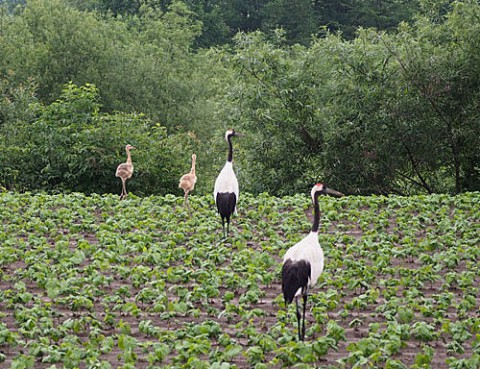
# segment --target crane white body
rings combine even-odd
[[[318,232],[310,232],[309,234],[296,244],[289,249],[287,251],[283,258],[284,264],[287,260],[291,260],[294,263],[302,260],[309,263],[311,269],[308,281],[308,287],[314,287],[323,271],[324,265],[324,254],[318,240]],[[295,293],[295,297],[301,295],[302,289],[300,286]]]
[[[214,193],[213,193],[215,201],[217,201],[217,193],[231,193],[235,194],[236,200],[238,202],[239,194],[239,186],[238,181],[233,169],[233,163],[228,161],[227,161],[222,169],[215,182],[214,189]]]

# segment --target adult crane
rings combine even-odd
[[[132,177],[134,169],[133,163],[132,162],[130,150],[137,148],[133,146],[128,143],[125,148],[127,155],[127,162],[119,164],[116,170],[116,177],[120,178],[122,182],[122,191],[120,197],[121,200],[125,198],[127,195],[126,185],[126,181]]]
[[[337,191],[327,188],[323,183],[318,183],[311,189],[311,198],[314,206],[313,213],[314,217],[312,227],[310,233],[295,245],[288,249],[283,258],[282,275],[282,290],[286,306],[295,299],[296,307],[296,314],[298,326],[298,334],[299,340],[303,341],[305,336],[305,317],[307,300],[309,289],[315,285],[323,270],[324,266],[324,254],[318,240],[318,235],[320,216],[318,199],[320,195],[331,195],[339,197],[344,195]],[[299,296],[303,298],[303,315],[300,313]]]
[[[233,156],[232,137],[240,135],[233,129],[228,129],[225,134],[225,139],[228,144],[228,154],[226,163],[215,181],[214,192],[214,197],[218,212],[221,217],[224,237],[228,236],[231,215],[236,211],[236,205],[239,195],[239,187],[237,178],[233,170]]]

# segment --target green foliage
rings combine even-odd
[[[53,101],[60,92],[64,84],[73,79],[80,84],[95,83],[94,79],[100,73],[105,60],[104,56],[111,48],[107,43],[109,32],[94,16],[83,13],[71,7],[65,5],[64,1],[58,0],[48,1],[34,0],[29,2],[21,13],[17,16],[9,19],[4,31],[4,40],[0,47],[5,58],[1,61],[1,67],[13,69],[18,80],[22,81],[33,78],[38,85],[37,93],[43,101]],[[22,48],[18,49],[21,43]]]
[[[176,150],[180,150],[166,134],[166,129],[159,124],[155,124],[142,115],[121,113],[113,114],[100,113],[98,90],[92,85],[78,87],[73,84],[67,84],[60,99],[40,110],[37,119],[30,124],[22,126],[17,123],[17,133],[16,146],[12,145],[9,151],[3,151],[3,163],[10,163],[3,168],[3,177],[7,186],[22,190],[72,191],[91,193],[120,192],[120,180],[114,177],[116,166],[126,159],[124,148],[127,143],[137,146],[139,150],[132,152],[135,169],[135,175],[128,185],[131,191],[140,195],[172,191],[176,187],[178,174],[181,168],[175,170],[174,157]],[[31,160],[18,160],[11,156],[21,152],[23,157]],[[24,148],[25,141],[28,137],[28,145]],[[143,183],[139,187],[136,182]]]
[[[308,128],[311,123],[311,111],[313,107],[304,99],[308,99],[307,92],[299,83],[303,60],[306,50],[302,47],[285,50],[282,46],[284,40],[282,34],[278,33],[276,39],[270,42],[260,33],[247,35],[240,33],[237,37],[237,52],[231,59],[232,66],[239,72],[239,78],[243,81],[236,90],[230,91],[222,113],[228,121],[242,120],[242,129],[249,133],[249,141],[242,143],[242,147],[248,145],[244,155],[245,166],[241,175],[249,190],[256,192],[266,192],[280,194],[295,192],[311,182],[311,175],[304,173],[306,167],[314,160],[311,148],[316,147],[318,142]],[[308,139],[310,146],[304,145]],[[236,106],[243,106],[240,111]]]
[[[397,34],[383,34],[370,29],[360,29],[356,40],[346,42],[337,36],[328,35],[314,42],[309,49],[284,46],[281,39],[268,39],[262,34],[237,35],[236,53],[230,61],[242,82],[225,100],[225,116],[241,120],[246,130],[253,133],[248,149],[248,187],[255,191],[261,188],[270,192],[282,194],[298,191],[301,185],[323,179],[335,187],[347,187],[347,192],[378,193],[458,192],[477,189],[479,177],[478,138],[480,134],[477,116],[478,108],[478,75],[472,63],[478,55],[473,46],[478,44],[478,17],[480,7],[476,2],[456,3],[443,23],[437,24],[421,17],[414,26],[402,24]],[[242,116],[237,118],[238,106],[242,106]]]
[[[185,110],[198,92],[194,83],[189,81],[196,62],[189,50],[200,30],[200,24],[193,19],[193,14],[180,2],[174,2],[163,11],[155,7],[146,5],[139,8],[139,14],[122,21],[111,17],[100,18],[94,13],[80,11],[63,0],[35,0],[28,2],[25,9],[16,16],[2,15],[2,36],[0,44],[0,53],[4,56],[0,62],[0,71],[13,70],[18,84],[33,78],[38,86],[36,92],[41,102],[50,103],[59,96],[65,84],[71,82],[78,85],[93,84],[101,90],[103,107],[107,112],[144,113],[156,121],[161,120],[170,129],[180,122],[192,120],[192,112]]]
[[[319,236],[326,257],[325,268],[318,285],[310,290],[308,301],[306,342],[297,342],[295,306],[285,309],[281,292],[280,265],[284,252],[308,231],[310,223],[304,215],[312,204],[307,194],[278,198],[267,194],[242,196],[232,226],[232,238],[224,240],[211,196],[191,195],[190,204],[193,216],[189,217],[181,195],[133,197],[119,202],[117,196],[75,193],[58,195],[4,192],[0,196],[0,278],[2,285],[0,292],[0,363],[18,368],[55,367],[133,368],[148,365],[152,367],[219,368],[250,367],[265,368],[293,366],[307,368],[320,364],[325,368],[364,368],[417,369],[445,367],[473,369],[479,365],[480,323],[478,317],[478,232],[480,193],[468,193],[457,195],[345,197],[341,199],[324,197],[319,205],[322,213]],[[65,98],[95,95],[93,87],[76,88],[71,85]],[[454,269],[445,259],[450,253],[459,259]],[[465,300],[473,300],[470,310],[466,309]],[[359,279],[365,283],[355,286],[351,282]],[[435,285],[428,283],[433,273]]]
[[[14,129],[13,126],[18,123],[31,121],[34,117],[36,112],[36,104],[37,100],[35,94],[36,86],[34,82],[30,79],[21,83],[16,82],[16,77],[14,71],[8,70],[5,76],[0,81],[0,94],[1,98],[0,103],[0,126],[7,134],[9,129]],[[8,140],[8,135],[6,135],[4,140]]]
[[[184,0],[184,2],[202,24],[202,34],[197,37],[196,45],[203,47],[209,47],[229,43],[237,32],[245,32],[260,31],[269,34],[280,28],[284,29],[287,34],[288,43],[309,45],[312,35],[317,36],[321,34],[325,28],[334,32],[341,32],[347,39],[354,39],[357,27],[375,27],[381,30],[393,29],[402,21],[406,21],[412,19],[415,13],[425,7],[425,12],[433,13],[432,9],[421,2],[405,0],[395,1],[378,1],[372,0],[364,1],[346,0],[340,3],[326,0],[310,1],[297,1],[293,3],[281,0],[240,0],[226,2],[217,0]],[[158,9],[165,10],[173,1],[167,0],[146,1],[148,2],[119,0],[91,0],[85,1],[69,0],[70,3],[83,10],[95,10],[105,14],[124,17],[129,15],[142,13],[142,6],[154,4]],[[446,1],[436,3],[435,9]]]
[[[0,8],[0,141],[4,146],[0,178],[3,188],[20,189],[113,192],[116,188],[107,178],[121,160],[126,141],[148,144],[152,151],[137,151],[134,155],[139,170],[130,184],[137,194],[177,192],[175,181],[187,171],[191,152],[197,152],[199,172],[198,193],[210,193],[215,177],[225,160],[224,129],[234,127],[246,135],[235,143],[235,163],[242,191],[283,195],[306,191],[312,183],[321,180],[348,193],[379,194],[458,193],[480,189],[478,104],[479,23],[480,5],[475,1],[347,1],[339,4],[326,1],[289,3],[282,0],[221,2],[211,1],[160,1],[128,2],[118,1],[32,0],[17,8]],[[64,88],[68,84],[97,87],[96,97],[66,99]],[[233,42],[223,48],[197,49],[228,38]],[[412,19],[413,12],[419,7],[421,11]],[[167,157],[165,147],[173,147]],[[344,36],[332,31],[345,30]]]

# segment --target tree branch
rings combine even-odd
[[[425,188],[429,194],[433,193],[433,191],[421,174],[419,169],[418,168],[418,164],[413,155],[407,144],[403,141],[402,142],[402,143],[406,151],[412,165],[413,170],[416,176],[419,178],[420,182],[416,181],[412,178],[406,177],[408,176],[401,174],[403,173],[398,173],[401,175],[412,182]]]

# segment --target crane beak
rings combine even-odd
[[[325,193],[329,195],[331,195],[337,197],[341,197],[345,196],[344,194],[338,191],[331,189],[327,187],[325,190]]]

